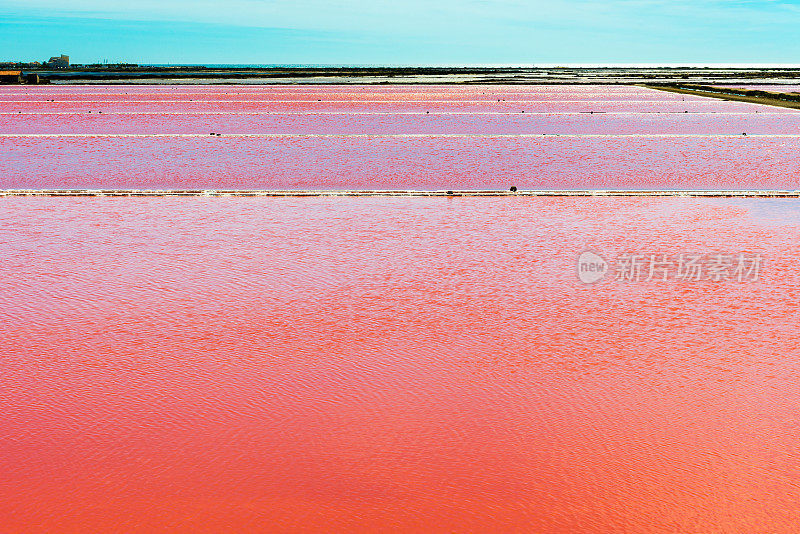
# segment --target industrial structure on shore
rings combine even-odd
[[[70,65],[70,58],[66,55],[62,54],[59,56],[55,56],[50,58],[43,66],[47,68],[68,68]]]
[[[39,62],[29,63],[0,63],[0,69],[4,68],[9,70],[0,70],[0,84],[37,84],[50,83],[50,79],[42,77],[38,74],[29,72],[27,74],[21,70],[14,69],[15,66],[18,69],[28,67],[35,70],[42,69],[65,69],[70,67],[70,58],[66,55],[62,54],[59,56],[53,56],[47,61],[41,64]]]

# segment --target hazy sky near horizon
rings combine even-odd
[[[40,61],[61,53],[69,54],[74,62],[203,63],[423,64],[595,64],[632,63],[709,64],[800,63],[800,0],[532,0],[407,0],[403,1],[373,0],[330,1],[318,0],[135,0],[0,0],[0,60]]]

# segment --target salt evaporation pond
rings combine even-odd
[[[800,142],[800,113],[794,110],[675,94],[634,86],[206,86],[96,86],[4,87],[0,91],[0,187],[18,189],[101,188],[200,189],[505,189],[509,187],[547,189],[797,189]]]
[[[800,493],[797,483],[798,350],[796,341],[797,259],[800,213],[794,201],[600,198],[505,198],[251,198],[85,199],[3,198],[0,206],[0,321],[3,326],[0,367],[3,438],[0,442],[0,516],[6,532],[299,532],[658,532],[795,533]],[[764,266],[758,281],[605,281],[586,286],[576,279],[575,260],[587,246],[602,254],[742,251],[763,256]]]
[[[797,480],[797,259],[800,213],[795,201],[664,198],[42,198],[2,197],[0,201],[0,400],[4,415],[0,449],[0,530],[11,532],[627,532],[795,533],[800,496]],[[792,110],[617,86],[166,87],[96,86],[0,87],[0,189],[241,189],[611,189],[800,189],[798,115]],[[605,280],[588,286],[577,279],[576,260],[588,249],[608,259],[638,255],[744,254],[764,260],[758,279]]]

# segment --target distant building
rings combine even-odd
[[[45,63],[45,67],[56,68],[68,68],[70,64],[70,60],[68,56],[62,54],[58,57],[51,57],[50,60]]]
[[[18,84],[22,83],[22,75],[21,71],[12,71],[0,71],[0,83],[5,84]]]

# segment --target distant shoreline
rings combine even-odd
[[[800,109],[800,93],[787,94],[770,91],[753,90],[685,84],[668,85],[644,85],[649,88],[682,94],[715,98],[725,100],[743,102],[796,109]]]
[[[501,68],[491,67],[216,67],[190,66],[78,66],[62,69],[27,68],[23,65],[18,65],[24,72],[36,74],[60,84],[122,83],[141,84],[185,83],[206,84],[301,84],[305,83],[378,84],[584,84],[622,85],[656,83],[690,83],[705,84],[728,83],[800,83],[800,68],[722,68],[700,67],[649,67],[635,68],[613,67],[538,67],[534,68],[516,67]]]

